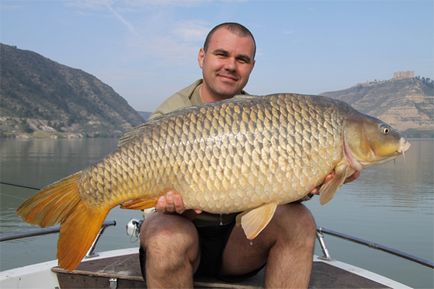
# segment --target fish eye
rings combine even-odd
[[[390,128],[386,126],[382,125],[380,128],[382,129],[383,134],[388,135],[390,132]]]

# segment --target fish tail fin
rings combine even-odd
[[[58,255],[59,265],[68,270],[72,270],[77,267],[91,246],[100,229],[103,222],[110,208],[90,208],[86,203],[81,200],[79,192],[78,182],[81,175],[81,171],[44,188],[35,195],[24,202],[17,210],[17,214],[21,216],[26,222],[44,227],[53,225],[57,223],[61,223],[58,245]]]
[[[21,216],[26,222],[43,227],[51,226],[55,224],[63,222],[80,201],[80,197],[78,191],[78,183],[81,173],[79,172],[47,186],[43,188],[43,189],[20,205],[17,210],[17,214]]]
[[[89,250],[101,229],[102,224],[110,210],[107,208],[89,208],[85,203],[81,202],[77,204],[75,209],[61,225],[59,239],[57,249],[57,256],[59,264],[61,267],[71,271],[75,269]]]

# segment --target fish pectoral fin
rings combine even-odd
[[[247,239],[251,240],[257,237],[262,230],[266,227],[271,220],[274,214],[278,204],[276,203],[269,203],[243,213],[237,216],[237,223],[241,225],[247,238]]]
[[[158,199],[159,198],[153,198],[151,199],[147,198],[136,198],[138,199],[133,199],[122,203],[120,204],[120,208],[125,209],[139,210],[143,210],[149,208],[151,208],[155,206]]]
[[[323,205],[330,201],[334,196],[336,192],[339,188],[344,182],[348,174],[349,174],[350,168],[347,163],[343,163],[338,165],[335,169],[335,174],[333,178],[322,185],[319,190],[320,192],[320,204]]]

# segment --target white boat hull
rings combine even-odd
[[[25,288],[44,289],[59,289],[60,287],[56,273],[51,270],[52,268],[57,266],[57,260],[45,262],[0,272],[0,288],[5,289]],[[349,264],[334,260],[324,260],[314,255],[314,262],[321,262],[357,275],[378,283],[390,288],[400,288],[404,289],[411,288],[403,284],[390,279],[386,277]],[[138,252],[138,248],[128,248],[130,249],[125,249],[102,252],[97,256],[84,260],[84,262],[107,258],[134,254]]]

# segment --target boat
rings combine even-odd
[[[0,288],[68,289],[73,288],[146,288],[146,283],[141,274],[138,255],[138,248],[132,248],[108,251],[97,253],[95,249],[98,241],[107,227],[116,225],[116,221],[105,221],[100,232],[86,257],[76,269],[70,272],[59,267],[56,260],[29,265],[0,272]],[[324,235],[330,235],[392,254],[434,269],[434,262],[427,260],[372,242],[324,228],[318,227],[317,236],[323,255],[313,257],[313,268],[309,288],[412,288],[404,284],[381,275],[347,263],[335,260],[331,257],[326,245]],[[242,281],[229,283],[213,278],[195,278],[194,283],[195,288],[221,288],[254,289],[263,288],[264,269],[256,275]],[[15,233],[1,234],[0,242],[55,233],[59,232],[59,227],[55,226],[51,228],[41,229],[29,232],[14,234]],[[127,233],[138,235],[138,220],[131,220],[127,225]]]

